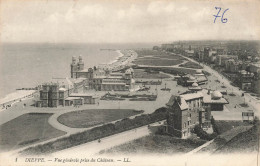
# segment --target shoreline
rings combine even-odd
[[[116,50],[116,51],[119,55],[117,59],[112,63],[108,64],[109,68],[113,71],[120,70],[126,67],[127,66],[131,66],[132,63],[137,57],[138,56],[136,52],[132,50]]]
[[[97,66],[104,67],[111,69],[113,71],[122,69],[127,66],[131,65],[131,63],[135,58],[136,60],[137,54],[132,50],[118,50],[120,49],[114,51],[117,52],[118,56],[117,55],[116,59],[104,64],[100,64]],[[24,100],[28,98],[38,91],[34,90],[18,90],[16,89],[15,91],[7,94],[4,97],[0,98],[0,111],[7,109],[6,106],[10,106],[11,107],[12,105],[20,100]]]
[[[33,96],[37,91],[35,90],[15,90],[17,91],[8,94],[3,98],[0,99],[0,111],[7,109],[9,108],[7,107],[12,107],[12,105],[18,102],[32,98]]]

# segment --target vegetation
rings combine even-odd
[[[170,78],[169,76],[163,73],[159,73],[158,71],[156,72],[149,71],[145,71],[142,69],[134,69],[135,77],[135,78],[139,78],[154,79],[169,78]]]
[[[107,124],[102,126],[96,127],[86,131],[79,133],[74,134],[54,141],[49,142],[45,144],[34,147],[28,148],[21,152],[20,153],[25,155],[28,154],[33,154],[37,155],[49,153],[64,149],[78,145],[95,140],[111,135],[143,126],[152,123],[166,119],[166,115],[167,109],[163,107],[158,109],[154,112],[150,114],[145,114],[138,116],[137,115],[134,119],[130,119],[126,118],[113,124]]]
[[[143,59],[138,59],[133,62],[134,64],[139,65],[143,65],[158,66],[171,66],[179,64],[183,62],[182,60],[171,60],[167,59],[151,58],[141,58]]]
[[[254,126],[248,130],[245,131],[238,134],[226,143],[225,144],[224,146],[220,147],[217,151],[217,153],[222,153],[241,152],[256,152],[260,149],[258,149],[259,141],[259,136],[260,132],[259,127],[259,121],[257,118],[254,123]]]
[[[144,94],[136,95],[131,95],[113,94],[108,93],[101,97],[101,100],[122,100],[129,99],[129,101],[155,101],[157,99],[157,95],[148,95]],[[149,90],[149,88],[146,88],[141,91],[144,91]]]
[[[76,128],[84,128],[91,127],[97,125],[102,124],[124,118],[143,113],[143,111],[139,111],[130,109],[91,109],[87,110],[83,110],[66,113],[59,116],[57,120],[62,124],[63,124],[69,127]]]
[[[192,74],[196,73],[196,70],[194,69],[182,68],[166,67],[159,67],[161,68],[155,67],[136,67],[136,69],[147,69],[156,71],[160,71],[166,73],[174,75],[183,75],[187,73]]]
[[[219,134],[215,139],[213,143],[212,143],[208,146],[202,149],[201,152],[210,152],[212,153],[219,149],[223,149],[228,143],[240,134],[248,131],[253,126],[248,123],[245,123],[241,121],[215,121],[213,118],[212,124],[214,132],[218,133]],[[241,145],[237,144],[233,146],[239,146]]]
[[[138,55],[138,57],[148,57],[146,56],[157,58],[164,58],[178,60],[186,60],[186,59],[178,55],[166,53],[166,52],[151,50],[136,50],[136,52]]]
[[[198,125],[196,125],[194,129],[194,133],[199,137],[204,140],[210,140],[214,139],[217,135],[217,133],[213,132],[215,133],[209,134],[205,131]]]
[[[0,126],[0,147],[1,151],[9,150],[18,148],[23,146],[42,141],[57,137],[65,134],[65,132],[56,129],[49,125],[48,121],[49,117],[53,114],[45,113],[28,113],[30,114],[25,114],[14,119],[8,122],[1,125]]]
[[[212,123],[213,129],[217,134],[221,134],[227,131],[233,129],[231,128],[235,128],[239,126],[246,126],[250,125],[246,122],[241,121],[237,120],[226,120],[228,121],[223,120],[215,121],[213,118]]]
[[[191,68],[198,69],[202,69],[204,68],[200,65],[196,63],[192,62],[188,61],[190,62],[188,62],[184,64],[178,65],[181,67]]]
[[[140,153],[158,153],[162,154],[162,153],[166,154],[179,153],[186,153],[207,142],[200,139],[193,138],[187,139],[180,139],[175,137],[164,135],[153,135],[153,134],[139,139],[137,139],[128,143],[114,147],[110,149],[101,151],[100,153],[102,154],[106,153],[119,154],[117,153],[124,154],[128,154],[135,153],[133,154]]]

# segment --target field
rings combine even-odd
[[[163,135],[155,135],[151,134],[151,135],[138,139],[135,140],[125,144],[117,146],[113,148],[99,152],[102,154],[137,154],[150,153],[171,154],[182,153],[186,153],[207,142],[199,139],[181,139],[174,137]]]
[[[179,65],[181,67],[191,68],[198,69],[202,69],[204,68],[200,65],[196,63],[192,62],[187,62],[187,63]]]
[[[166,53],[166,52],[151,50],[136,50],[136,54],[137,53],[139,58],[145,57],[146,58],[150,57],[159,58],[164,58],[176,60],[186,60],[186,59],[178,55]]]
[[[139,78],[154,79],[169,78],[169,76],[163,73],[149,73],[145,71],[142,69],[134,69],[135,77],[135,78]]]
[[[244,152],[242,153],[249,152],[256,152],[258,151],[258,147],[259,141],[258,143],[260,131],[259,128],[259,124],[252,127],[252,128],[246,131],[240,133],[234,137],[223,146],[217,150],[217,153],[223,153]]]
[[[133,63],[137,65],[143,65],[160,66],[171,66],[179,64],[186,60],[186,59],[178,55],[171,54],[160,51],[150,50],[136,50],[137,54],[138,54],[138,58]]]
[[[1,125],[0,128],[0,147],[1,151],[4,151],[18,148],[27,145],[34,143],[39,142],[60,136],[66,134],[65,132],[56,129],[49,125],[48,120],[48,118],[53,114],[43,113],[28,113],[30,114],[25,114],[14,119],[8,122]]]
[[[139,65],[143,65],[158,66],[171,66],[179,64],[183,62],[182,60],[177,60],[179,59],[173,60],[166,59],[154,58],[141,58],[143,59],[138,59],[133,62],[134,64]]]
[[[90,127],[117,120],[132,116],[141,113],[141,111],[139,111],[128,109],[92,109],[90,110],[84,110],[73,112],[66,113],[58,117],[58,121],[63,124],[69,127],[76,128],[85,128]]]
[[[217,139],[216,137],[213,143],[212,143],[208,146],[202,149],[201,149],[200,153],[201,152],[215,153],[216,150],[219,151],[219,149],[222,149],[228,145],[230,141],[231,141],[239,135],[245,132],[248,132],[252,126],[251,124],[245,123],[241,121],[215,121],[218,132],[220,135],[217,136]],[[238,144],[234,145],[237,146],[238,146]]]
[[[219,134],[221,134],[227,131],[233,129],[231,128],[235,128],[239,126],[248,126],[248,123],[245,123],[241,121],[237,120],[237,121],[235,120],[231,121],[231,120],[229,121],[219,120],[214,121],[216,122],[216,127],[218,128],[219,132]]]

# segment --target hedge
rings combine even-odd
[[[202,139],[207,140],[211,140],[217,137],[217,133],[215,132],[214,132],[211,134],[209,134],[202,129],[199,125],[196,125],[194,129],[194,133],[198,135],[197,136],[201,138]]]
[[[68,148],[95,140],[122,132],[153,123],[159,121],[164,120],[166,119],[167,109],[164,107],[158,109],[154,112],[150,114],[145,114],[138,116],[137,116],[133,119],[126,118],[113,124],[112,123],[106,124],[102,126],[96,127],[86,131],[70,135],[70,136],[62,138],[40,145],[33,147],[28,148],[20,152],[23,155],[27,155],[31,154],[38,155],[56,152],[57,151]]]

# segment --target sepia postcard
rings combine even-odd
[[[259,158],[260,66],[260,0],[254,0],[0,0],[0,166],[58,166],[62,165],[77,166],[229,166],[258,166],[260,162]]]

